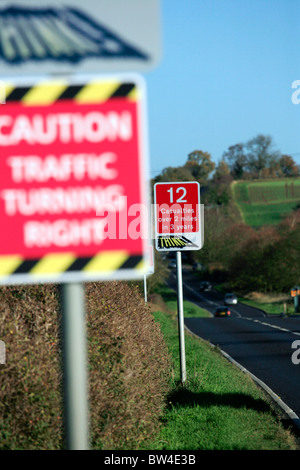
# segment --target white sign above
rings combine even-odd
[[[4,0],[0,1],[0,76],[15,75],[87,73],[94,73],[128,71],[142,72],[153,69],[157,64],[161,56],[160,0],[87,0],[83,2],[79,0],[15,0],[14,2]]]

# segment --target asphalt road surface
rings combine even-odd
[[[261,311],[239,303],[230,307],[231,317],[185,318],[185,326],[195,334],[213,344],[218,346],[236,361],[268,386],[300,418],[300,364],[293,362],[300,362],[300,316],[290,317],[270,316]],[[192,271],[183,268],[183,293],[184,299],[189,300],[212,313],[217,305],[224,305],[224,298],[222,294],[213,289],[209,292],[199,292],[199,282]],[[176,268],[170,277],[169,286],[177,290]],[[298,346],[294,341],[299,341]]]

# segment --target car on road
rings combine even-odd
[[[214,312],[214,316],[217,317],[228,317],[232,314],[231,313],[230,309],[226,306],[218,306]]]
[[[236,295],[232,293],[227,293],[226,295],[225,293],[224,301],[225,305],[234,305],[238,303],[238,301]]]
[[[202,281],[201,283],[200,281],[200,291],[204,292],[205,291],[210,291],[212,286],[211,286],[210,282],[206,281]]]

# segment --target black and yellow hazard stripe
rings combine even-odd
[[[121,250],[117,251],[104,251],[90,257],[79,257],[71,253],[50,253],[38,259],[25,259],[19,255],[4,256],[0,256],[0,279],[3,278],[7,279],[11,276],[20,275],[27,275],[28,279],[34,281],[35,279],[50,276],[59,280],[60,277],[66,273],[76,273],[80,272],[83,276],[90,277],[99,276],[100,279],[102,274],[115,273],[118,271],[133,270],[137,271],[145,269],[145,261],[142,256],[133,256],[124,251]]]
[[[174,249],[179,250],[191,248],[198,248],[198,246],[194,243],[185,237],[183,236],[176,236],[170,235],[172,236],[159,236],[157,240],[157,247],[158,249],[167,250]]]
[[[10,83],[5,83],[6,99],[6,103],[18,102],[23,105],[27,106],[42,105],[50,105],[58,101],[65,100],[72,100],[78,104],[99,103],[118,98],[126,98],[135,102],[138,97],[138,89],[135,83],[129,81],[126,83],[115,80],[110,80],[106,81],[102,79],[92,79],[86,83],[78,84],[71,84],[64,80],[59,80],[53,80],[37,82],[29,86],[15,86]]]

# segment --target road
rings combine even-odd
[[[185,318],[185,326],[195,334],[213,344],[218,346],[232,358],[263,382],[300,418],[300,364],[294,364],[291,357],[300,359],[300,317],[273,317],[265,314],[261,311],[240,303],[230,307],[232,314],[229,318]],[[205,293],[199,292],[199,282],[192,271],[183,268],[183,291],[184,299],[191,301],[212,313],[217,305],[223,305],[223,295],[215,290]],[[170,287],[176,288],[176,270],[174,270],[169,282]],[[294,341],[299,341],[296,349],[292,347]]]

